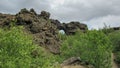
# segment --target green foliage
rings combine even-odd
[[[84,33],[78,33],[74,36],[68,36],[67,38],[64,42],[61,48],[62,53],[61,56],[62,54],[61,58],[63,58],[63,60],[68,58],[71,57],[75,56],[79,57],[83,60],[89,62],[95,66],[95,68],[111,68],[111,56],[112,46],[111,46],[109,38],[101,31],[91,30],[92,31],[87,31],[89,32],[82,34]]]
[[[25,68],[30,68],[31,59],[30,54],[31,52],[35,47],[32,42],[32,38],[23,32],[22,29],[24,27],[14,27],[10,28],[10,30],[6,30],[0,29],[0,67],[3,68],[20,68],[18,67]]]
[[[60,33],[59,37],[62,39],[61,54],[59,55],[54,55],[49,52],[43,48],[34,44],[33,43],[32,37],[28,35],[29,34],[22,32],[24,31],[22,26],[13,27],[15,26],[14,21],[13,20],[13,25],[11,22],[11,28],[9,29],[0,29],[0,68],[60,68],[60,63],[64,61],[63,60],[67,59],[71,57],[79,57],[84,61],[90,62],[91,65],[92,63],[95,67],[96,68],[111,68],[111,56],[112,46],[111,46],[109,38],[101,31],[92,30],[87,32],[88,33],[76,33],[76,35],[72,36],[67,36],[63,34],[61,35]],[[117,45],[113,48],[117,48],[119,45],[119,38],[116,38],[120,35],[115,36],[111,35],[114,37],[110,40],[114,39],[114,41],[112,41],[117,43],[112,44],[115,45],[113,44]],[[120,55],[119,57],[120,52],[119,54],[115,53],[119,56],[117,58],[119,59]],[[35,52],[35,53],[32,52],[36,51]],[[117,42],[115,41],[117,40]]]
[[[58,62],[57,61],[57,57],[49,52],[47,51],[45,51],[47,50],[41,47],[37,47],[36,52],[37,50],[38,56],[34,58],[31,59],[33,59],[32,64],[32,68],[59,68],[60,67]]]
[[[58,36],[62,41],[66,40],[67,36],[66,34],[59,33]]]
[[[109,37],[114,48],[114,52],[120,51],[120,31],[116,31],[111,33],[110,32]]]
[[[8,30],[9,29],[3,30],[5,29],[0,29],[0,68],[58,68],[60,67],[59,64],[54,64],[56,63],[56,59],[55,59],[54,55],[48,52],[43,48],[34,44],[33,43],[32,37],[28,35],[29,34],[23,32],[23,27],[21,26],[19,27],[12,27]],[[34,54],[30,54],[34,51],[36,51],[36,53]],[[32,56],[36,55],[35,56],[35,57]]]
[[[120,31],[116,31],[111,33],[110,32],[109,37],[113,46],[113,53],[115,53],[116,59],[115,59],[119,64],[120,62]]]
[[[101,29],[103,32],[104,33],[107,35],[112,32],[114,32],[114,29],[109,26],[108,27],[105,23],[103,29]]]
[[[115,58],[116,56],[115,60],[119,65],[120,63],[120,51],[116,52],[115,53]]]

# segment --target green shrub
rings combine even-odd
[[[54,55],[49,52],[43,48],[36,45],[32,43],[32,37],[28,35],[29,34],[23,32],[23,27],[12,27],[8,30],[9,29],[3,30],[5,29],[0,29],[0,68],[60,68],[59,63],[63,62],[63,60],[67,59],[67,58],[75,56],[77,57],[81,57],[81,59],[86,61],[89,62],[95,66],[95,68],[110,68],[111,62],[111,55],[112,47],[110,43],[109,38],[101,31],[97,31],[95,30],[89,31],[86,33],[76,33],[76,35],[74,36],[59,35],[59,37],[64,41],[62,41],[63,43],[61,47],[61,54],[59,55]],[[35,51],[35,49],[38,54],[34,57],[35,56],[30,54],[34,51]]]
[[[99,29],[103,31],[103,33],[105,33],[107,35],[112,32],[114,32],[114,29],[109,26],[108,27],[105,23],[103,29]]]
[[[67,36],[66,34],[59,33],[58,36],[62,41],[66,40]]]
[[[56,60],[53,54],[49,53],[48,51],[41,47],[34,44],[33,43],[32,37],[27,34],[28,33],[23,32],[23,27],[21,26],[19,27],[11,27],[8,31],[8,29],[3,30],[5,29],[0,29],[0,68],[58,68],[60,67],[59,64],[55,64],[56,62]],[[35,51],[38,53],[34,55],[37,55],[34,57],[33,51]]]
[[[83,60],[89,62],[95,66],[95,68],[111,68],[111,56],[112,46],[111,46],[109,38],[101,31],[92,30],[90,31],[86,32],[88,33],[78,33],[74,36],[69,36],[68,35],[67,40],[65,40],[61,48],[62,53],[61,55],[62,61],[70,57],[76,56],[81,58]]]
[[[115,58],[116,56],[115,61],[116,62],[119,64],[120,64],[120,51],[116,52],[115,53]]]
[[[59,66],[60,68],[59,63],[57,63],[57,59],[59,58],[55,57],[58,55],[55,55],[49,52],[45,49],[41,47],[37,47],[37,49],[36,49],[38,53],[38,56],[34,58],[31,59],[33,59],[32,64],[32,68],[59,68]]]
[[[13,27],[8,30],[0,29],[0,68],[30,68],[31,60],[32,62],[31,56],[30,54],[35,47],[35,45],[33,45],[32,40],[32,38],[28,35],[23,32],[23,27]]]
[[[115,53],[116,59],[115,59],[119,64],[120,62],[120,31],[116,31],[111,33],[110,32],[109,37],[113,46],[113,53]]]
[[[114,48],[114,52],[120,51],[120,31],[116,31],[111,33],[110,32],[109,37]]]

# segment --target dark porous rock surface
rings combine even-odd
[[[88,31],[87,25],[79,22],[75,22],[73,21],[69,23],[63,23],[64,28],[63,29],[67,35],[73,35],[78,31],[86,32],[87,29]]]
[[[69,23],[61,23],[57,20],[51,19],[51,23],[55,24],[57,27],[57,29],[62,30],[64,30],[65,34],[68,35],[74,35],[77,31],[86,32],[88,29],[87,25],[79,22],[73,21]]]

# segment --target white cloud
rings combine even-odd
[[[63,22],[67,22],[77,20],[75,21],[79,21],[81,22],[86,21],[86,24],[90,25],[90,27],[95,28],[101,27],[103,26],[103,22],[105,22],[110,25],[113,26],[113,25],[116,26],[120,25],[119,23],[120,19],[120,8],[119,10],[120,6],[120,0],[41,0],[43,1],[39,0],[1,0],[0,5],[0,12],[11,13],[16,13],[22,8],[33,8],[39,13],[41,12],[39,11],[45,10],[50,12],[52,16],[50,17],[53,18],[57,19]],[[99,27],[97,22],[99,22],[99,25],[102,25],[100,26]]]
[[[106,25],[105,24],[108,26],[113,27],[120,27],[120,15],[116,16],[118,15],[109,15],[107,16],[95,18],[91,20],[87,21],[84,21],[84,23],[88,24],[89,28],[92,29],[97,29],[102,28]]]
[[[51,1],[51,9],[53,9],[57,8],[62,5],[63,5],[65,0],[55,0]]]

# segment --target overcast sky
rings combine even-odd
[[[113,27],[116,26],[120,26],[120,0],[0,0],[0,12],[3,13],[9,13],[14,14],[21,10],[19,9],[25,8],[29,8],[27,9],[34,8],[37,13],[39,13],[43,10],[45,10],[51,13],[51,18],[57,19],[62,22],[79,21],[82,23],[86,23],[87,24],[89,28],[98,28],[96,29],[103,27],[104,25],[104,23]]]

